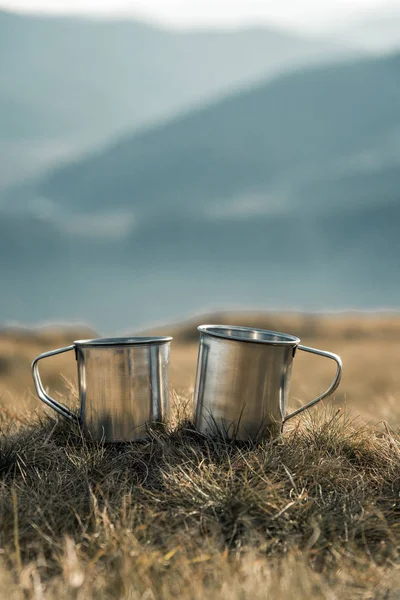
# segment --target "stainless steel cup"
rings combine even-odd
[[[215,325],[203,325],[197,328],[200,332],[200,341],[194,399],[196,409],[195,422],[198,431],[207,434],[219,433],[226,437],[241,440],[256,440],[268,437],[276,437],[280,435],[284,423],[304,410],[309,408],[334,392],[340,383],[342,368],[341,357],[331,353],[300,345],[300,339],[290,335],[269,331],[244,327]],[[293,359],[298,349],[334,360],[337,366],[335,378],[328,390],[304,406],[286,416]]]
[[[41,354],[32,362],[32,372],[37,393],[40,399],[46,404],[68,419],[79,420],[83,427],[89,431],[94,440],[109,442],[131,441],[145,438],[147,423],[163,422],[169,413],[169,361],[171,337],[133,337],[131,338],[108,338],[76,341],[70,346]],[[41,382],[37,363],[42,359],[74,349],[77,362],[80,403],[80,412],[79,416],[47,394]]]

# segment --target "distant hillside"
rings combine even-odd
[[[22,15],[0,12],[0,97],[18,102],[15,109],[20,110],[21,101],[35,111],[50,111],[51,119],[43,120],[40,130],[36,119],[31,121],[27,118],[27,136],[35,134],[76,134],[99,137],[115,132],[120,128],[132,127],[163,117],[215,94],[225,92],[273,72],[329,57],[345,50],[327,42],[305,38],[284,31],[261,29],[222,31],[186,32],[163,30],[135,21],[111,21]],[[57,128],[53,122],[55,113],[58,119]],[[12,121],[11,105],[8,120]],[[37,127],[36,131],[29,131],[29,127]],[[21,137],[21,131],[17,129],[16,136]],[[22,127],[18,121],[15,126]]]
[[[0,320],[33,323],[42,320],[88,322],[98,331],[111,333],[179,319],[199,311],[244,307],[311,310],[399,307],[400,221],[400,54],[387,57],[307,70],[277,78],[160,126],[128,137],[86,159],[53,171],[35,188],[20,189],[9,195],[0,220],[0,273],[3,291],[0,295]]]
[[[68,213],[73,210],[92,214],[108,210],[130,210],[138,218],[158,218],[175,211],[231,218],[245,213],[262,214],[287,211],[292,206],[328,211],[331,205],[366,204],[395,199],[399,189],[400,123],[400,53],[386,57],[311,69],[286,75],[230,97],[220,102],[134,136],[128,137],[98,153],[55,170],[46,177],[36,190],[36,194],[49,200]]]
[[[0,149],[6,143],[20,143],[19,166],[22,177],[35,163],[29,144],[48,146],[55,138],[74,153],[118,133],[160,120],[218,95],[225,94],[250,82],[285,69],[325,60],[347,53],[346,43],[338,44],[304,38],[291,33],[266,29],[184,32],[161,30],[136,21],[111,21],[12,14],[0,10]],[[10,176],[5,172],[0,179],[0,187]],[[9,156],[6,165],[14,166]]]

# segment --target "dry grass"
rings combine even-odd
[[[318,419],[303,421],[278,441],[255,446],[204,439],[185,420],[169,432],[154,432],[147,443],[112,446],[93,444],[68,424],[48,419],[11,430],[6,426],[1,438],[0,486],[2,564],[0,576],[10,598],[61,598],[269,598],[388,598],[387,591],[399,585],[398,552],[400,541],[400,437],[386,429],[381,431],[356,427],[343,414],[320,414]]]
[[[346,373],[340,393],[323,407],[291,423],[280,440],[255,446],[206,439],[195,431],[190,422],[190,393],[196,361],[196,346],[190,334],[177,331],[173,362],[173,384],[185,390],[185,398],[176,396],[175,415],[165,432],[153,431],[147,443],[112,445],[93,444],[74,426],[30,410],[39,405],[29,400],[29,363],[35,354],[83,336],[81,332],[56,332],[59,339],[40,340],[40,331],[26,342],[8,333],[7,345],[21,361],[17,367],[12,360],[0,382],[13,386],[13,395],[26,394],[27,403],[23,411],[3,392],[0,442],[0,598],[70,599],[121,598],[134,600],[208,598],[240,600],[250,598],[342,599],[355,598],[393,600],[400,597],[400,455],[399,412],[394,399],[399,397],[400,322],[393,317],[387,327],[375,317],[361,323],[319,318],[321,325],[309,331],[301,318],[275,325],[258,317],[260,325],[302,335],[302,341],[343,354]],[[299,357],[292,404],[298,395],[304,401],[325,387],[334,370],[322,358]],[[53,365],[46,374],[58,387],[60,364]],[[387,415],[392,423],[366,425],[362,422],[371,417],[376,422]],[[252,324],[249,316],[230,317],[232,323]],[[361,412],[365,418],[354,421],[353,414]],[[0,339],[0,365],[5,342]]]

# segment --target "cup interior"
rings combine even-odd
[[[78,346],[104,346],[108,347],[113,346],[129,346],[140,345],[161,344],[170,342],[173,338],[168,336],[154,337],[133,337],[111,338],[100,338],[88,340],[80,340],[74,341],[74,344]]]
[[[296,345],[300,343],[300,339],[295,336],[283,333],[255,328],[235,326],[215,325],[203,325],[198,327],[198,329],[201,333],[220,338],[228,339],[245,342],[252,342],[276,345]]]

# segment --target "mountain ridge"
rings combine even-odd
[[[400,294],[398,267],[400,259],[400,79],[400,54],[290,73],[197,111],[163,126],[128,137],[121,143],[71,166],[53,171],[38,183],[10,195],[0,211],[0,269],[3,286],[0,303],[1,321],[34,321],[66,319],[91,322],[97,330],[115,332],[129,322],[134,327],[156,320],[169,320],[211,306],[252,306],[309,311],[398,307]]]
[[[76,155],[130,129],[134,130],[165,119],[266,76],[312,62],[329,62],[333,56],[346,56],[357,51],[348,47],[347,42],[340,43],[318,40],[283,30],[261,29],[246,29],[235,31],[214,31],[186,32],[163,29],[133,20],[118,21],[36,16],[3,12],[0,16],[0,102],[8,106],[0,111],[0,143],[5,153],[4,142],[24,142],[29,148],[25,154],[21,148],[19,163],[21,178],[36,170],[32,145],[51,144],[56,140],[74,149]],[[15,161],[11,153],[7,161],[15,172]],[[5,172],[0,183],[3,187],[10,182]],[[37,173],[42,164],[36,166]]]
[[[357,159],[362,164],[363,154],[380,150],[395,158],[400,147],[400,80],[394,76],[400,71],[400,52],[381,58],[367,59],[290,73],[233,95],[164,124],[124,138],[105,150],[52,171],[37,188],[37,193],[66,208],[94,211],[110,205],[126,207],[161,210],[162,206],[186,208],[206,200],[210,204],[247,194],[267,194],[270,187],[303,176],[305,183],[317,181],[322,173],[340,160],[356,163],[354,169],[357,173]]]

